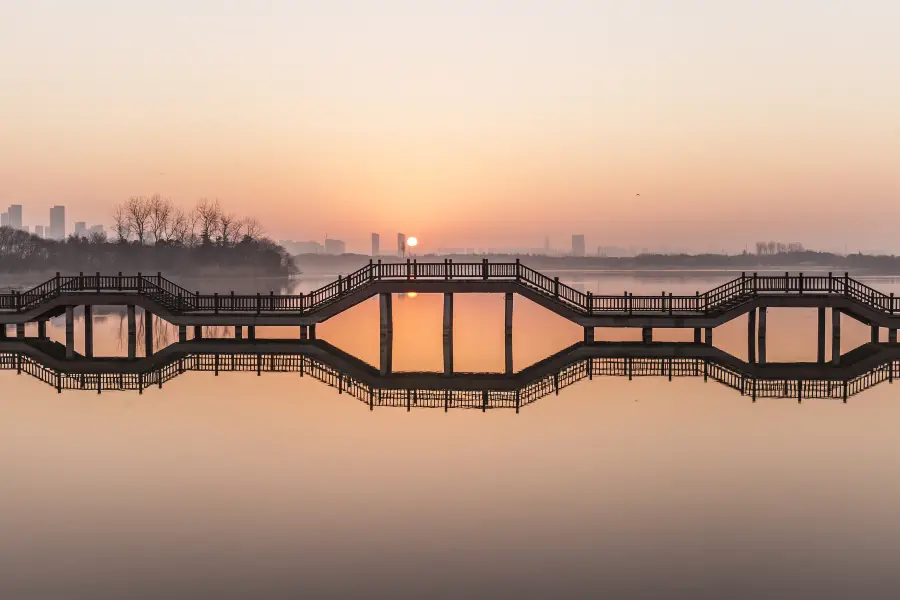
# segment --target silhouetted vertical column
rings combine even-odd
[[[835,308],[832,308],[832,363],[835,365],[839,365],[840,361],[841,351],[840,347],[841,329],[841,311]]]
[[[47,319],[42,319],[38,321],[38,337],[41,339],[47,339],[48,335],[47,334]]]
[[[513,350],[512,346],[513,326],[513,293],[505,293],[505,300],[505,371],[508,375],[513,373]]]
[[[251,325],[247,327],[248,340],[255,340],[256,336],[256,327],[255,325]]]
[[[443,355],[444,371],[445,375],[449,375],[453,373],[453,293],[444,293],[443,324]]]
[[[84,355],[89,358],[93,357],[93,326],[92,305],[84,305]]]
[[[708,345],[712,345],[713,341],[713,328],[711,327],[706,327],[705,330],[705,344]]]
[[[194,325],[194,339],[202,339],[203,337],[203,333],[202,326],[198,325]]]
[[[74,357],[74,307],[67,305],[66,310],[65,337],[66,337],[66,358],[70,359]]]
[[[392,371],[392,344],[393,336],[391,331],[380,334],[380,375],[389,375]]]
[[[309,332],[308,331],[308,326],[306,325],[301,325],[300,328],[300,339],[303,340],[307,340]]]
[[[892,328],[888,330],[888,342],[891,343],[897,343],[897,329]]]
[[[757,309],[755,308],[748,312],[748,363],[756,363],[756,358],[757,314]]]
[[[187,338],[186,330],[186,326],[182,325],[178,325],[178,336],[179,342],[186,342]]]
[[[309,335],[309,339],[313,340],[317,339],[316,326],[316,324],[311,324],[308,329]]]
[[[127,312],[128,342],[128,358],[133,359],[136,355],[136,320],[135,305],[127,305]]]
[[[144,311],[145,347],[145,356],[149,357],[153,354],[154,348],[153,314],[149,311],[145,309]]]
[[[701,328],[694,328],[694,344],[698,344],[702,343],[702,333]]]
[[[382,335],[393,332],[392,303],[392,297],[390,293],[379,293],[380,317],[380,331]]]
[[[642,330],[642,343],[648,344],[653,342],[653,327],[643,327]]]
[[[5,324],[0,324],[0,340],[5,339],[7,339],[7,325]]]
[[[818,308],[817,335],[818,336],[817,343],[817,360],[820,364],[825,362],[825,356],[826,320],[826,309],[824,306]]]
[[[871,327],[871,343],[878,343],[880,340],[879,329],[878,325],[873,324]]]
[[[758,322],[758,364],[765,364],[767,360],[767,307],[763,306],[759,307]]]
[[[234,338],[238,340],[243,339],[243,326],[239,325],[238,325],[234,327]]]
[[[595,342],[595,328],[592,326],[584,326],[584,342],[588,344]]]
[[[24,338],[25,336],[25,324],[23,323],[20,323],[16,324],[16,336],[19,338]]]

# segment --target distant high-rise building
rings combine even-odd
[[[572,236],[572,256],[582,257],[585,256],[585,238],[583,234],[576,234]]]
[[[326,254],[341,255],[346,253],[346,245],[344,241],[333,239],[325,238],[324,250]]]
[[[74,222],[74,235],[81,237],[86,237],[87,227],[85,222]]]
[[[5,227],[9,225],[9,216],[8,212],[2,212],[4,213],[0,213],[0,227]]]
[[[22,205],[10,205],[8,211],[9,227],[16,229],[22,229]]]
[[[544,251],[545,255],[549,255],[550,253],[550,243],[549,236],[545,236],[544,245]]]
[[[371,256],[376,257],[380,255],[380,237],[378,233],[371,233]]]
[[[402,233],[398,233],[398,255],[402,257],[405,255],[406,249],[406,235]]]
[[[44,236],[44,227],[40,225],[35,225],[34,228],[34,234],[39,237],[43,238]]]
[[[48,237],[52,239],[62,240],[66,237],[65,218],[65,207],[60,205],[50,208],[50,222],[48,234]]]

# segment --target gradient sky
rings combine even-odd
[[[31,0],[0,5],[0,205],[24,203],[26,224],[46,224],[50,205],[66,203],[70,219],[109,223],[113,205],[131,195],[159,192],[187,205],[202,196],[217,197],[231,210],[256,215],[275,239],[344,238],[352,251],[367,251],[370,230],[390,241],[397,230],[417,235],[426,250],[442,246],[542,246],[544,235],[563,247],[571,233],[586,233],[589,250],[598,244],[661,248],[741,250],[758,239],[800,240],[810,247],[895,251],[900,173],[900,3],[887,1],[639,1],[518,0],[258,2],[159,0],[151,3]]]

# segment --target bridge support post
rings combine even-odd
[[[873,324],[871,327],[871,343],[878,343],[880,340],[880,331],[878,325]]]
[[[595,328],[591,326],[585,326],[584,329],[584,342],[588,344],[595,342]]]
[[[38,321],[38,337],[41,339],[47,339],[47,319],[42,319]]]
[[[380,331],[382,335],[389,332],[392,334],[393,330],[392,303],[392,297],[390,293],[379,293],[380,317]]]
[[[256,336],[256,327],[255,325],[251,325],[247,327],[248,339],[251,340],[255,340]]]
[[[758,364],[766,364],[767,360],[767,307],[763,306],[759,307],[758,324]]]
[[[92,358],[93,356],[93,324],[92,305],[84,305],[84,353],[85,357]]]
[[[5,339],[7,339],[7,325],[5,324],[0,324],[0,340]]]
[[[316,324],[312,324],[308,326],[309,339],[313,340],[317,339],[316,328]]]
[[[203,337],[203,333],[202,326],[198,325],[194,325],[194,339],[202,339]]]
[[[144,312],[144,324],[145,334],[144,338],[145,346],[145,357],[149,357],[152,356],[154,349],[153,314],[149,311],[145,309]]]
[[[832,308],[832,363],[836,366],[840,364],[841,348],[840,349],[841,327],[841,311],[835,308]]]
[[[818,308],[817,331],[817,362],[821,364],[825,362],[825,356],[826,320],[826,309],[824,306]]]
[[[702,333],[701,328],[694,328],[694,343],[697,344],[701,344],[702,342]]]
[[[19,338],[24,338],[25,336],[25,324],[23,323],[20,323],[16,324],[16,336]]]
[[[891,343],[897,343],[897,329],[891,328],[888,331],[888,342]]]
[[[705,330],[705,344],[708,345],[712,345],[713,343],[713,328],[711,327],[706,327]]]
[[[643,327],[642,330],[642,343],[647,344],[652,343],[653,339],[653,327]],[[711,333],[708,333],[708,339],[711,339]]]
[[[756,348],[757,326],[757,309],[753,308],[748,314],[748,362],[752,364],[756,362]]]
[[[513,373],[513,354],[512,343],[513,321],[513,293],[505,293],[505,372],[509,375]]]
[[[127,305],[127,312],[128,342],[128,359],[134,359],[136,355],[136,318],[135,305]]]
[[[178,338],[179,342],[186,342],[187,338],[186,330],[186,326],[182,325],[178,325]]]
[[[239,325],[234,326],[234,338],[238,340],[244,339],[243,338],[243,326]]]
[[[307,325],[301,325],[300,328],[300,339],[303,340],[308,340],[308,333],[309,333]]]
[[[74,358],[74,306],[67,306],[66,309],[65,337],[66,337],[66,358],[69,359]]]
[[[444,375],[451,375],[453,372],[453,293],[444,293],[443,323],[443,353]]]
[[[393,337],[392,332],[381,333],[380,340],[380,375],[385,376],[391,374],[392,370],[392,345]]]

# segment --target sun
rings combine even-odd
[[[418,241],[416,237],[409,237],[407,240],[407,245],[410,247],[415,247],[418,243]]]

